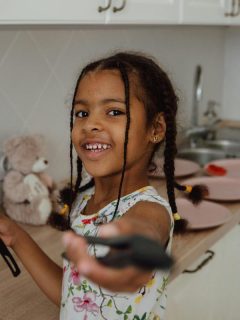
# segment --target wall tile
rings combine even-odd
[[[240,106],[240,27],[235,27],[233,28],[229,28],[226,32],[225,54],[224,75],[224,101],[223,99],[224,107],[224,112],[223,116],[228,119],[236,120],[240,120],[240,110],[239,112]]]
[[[27,118],[33,107],[40,95],[46,81],[50,74],[50,71],[44,60],[39,53],[34,44],[29,37],[27,32],[20,32],[17,39],[0,67],[0,87],[5,91],[15,108],[20,108],[24,118]]]

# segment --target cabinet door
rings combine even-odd
[[[218,24],[223,25],[229,23],[229,17],[224,15],[231,11],[231,1],[227,0],[182,0],[182,7],[181,22],[184,24]]]
[[[70,24],[79,23],[77,24],[86,23],[105,23],[105,11],[99,12],[98,10],[99,6],[105,7],[108,2],[107,0],[52,0],[0,0],[0,24],[17,24],[21,23],[28,24]]]
[[[111,9],[106,12],[106,22],[113,24],[159,24],[163,23],[164,24],[179,23],[179,16],[180,4],[179,0],[129,0],[113,0],[112,3]],[[124,8],[118,11],[122,6]],[[114,12],[116,9],[113,8],[117,8],[117,12]]]

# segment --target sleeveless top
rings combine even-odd
[[[166,303],[166,287],[168,279],[168,272],[158,271],[153,272],[151,280],[134,293],[115,293],[100,287],[83,276],[75,269],[73,265],[64,259],[63,266],[62,297],[60,315],[60,320],[123,320],[163,320]],[[118,200],[113,201],[103,208],[98,213],[91,215],[82,215],[81,213],[94,192],[94,187],[80,194],[77,198],[73,207],[72,213],[71,224],[74,231],[80,235],[86,235],[97,236],[98,232],[99,224],[110,222]],[[167,201],[160,196],[152,186],[146,186],[136,191],[121,198],[115,220],[124,215],[130,208],[140,201],[147,201],[159,203],[168,210],[171,221],[171,226],[168,244],[166,250],[170,254],[173,230],[173,220],[170,207]],[[102,249],[105,247],[89,245],[89,254],[103,255]]]

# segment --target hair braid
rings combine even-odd
[[[124,178],[127,160],[127,153],[128,137],[130,125],[130,95],[129,80],[126,68],[125,67],[122,63],[118,63],[118,68],[121,74],[122,79],[124,84],[125,95],[126,113],[127,118],[126,125],[125,133],[124,146],[124,153],[123,166],[122,170],[121,177],[118,194],[118,198],[114,213],[112,219],[112,220],[115,218],[118,208],[121,196],[122,187]]]
[[[172,95],[166,87],[163,90],[163,97],[165,109],[166,134],[165,138],[164,161],[164,169],[166,180],[167,192],[170,206],[174,217],[175,223],[175,232],[177,232],[185,230],[187,225],[187,221],[179,216],[177,212],[177,208],[175,198],[175,166],[174,161],[177,151],[176,143],[176,139],[177,131],[175,118],[176,118],[177,103],[177,99],[174,93]]]
[[[74,191],[75,197],[78,192],[78,190],[82,180],[82,162],[80,158],[78,156],[77,159],[77,177],[74,189]]]

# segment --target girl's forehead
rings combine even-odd
[[[117,70],[97,70],[95,71],[91,71],[89,72],[85,75],[84,76],[80,82],[80,84],[94,85],[96,83],[106,82],[110,84],[111,83],[113,82],[119,85],[123,85],[120,72]]]
[[[116,69],[111,70],[99,70],[91,71],[84,75],[79,84],[77,92],[77,96],[82,95],[102,94],[113,93],[120,95],[123,97],[125,96],[125,92],[124,85],[120,71]],[[132,94],[134,95],[136,84],[136,77],[128,74],[129,81],[129,85],[130,95]]]

